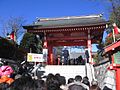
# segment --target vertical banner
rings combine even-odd
[[[88,40],[88,48],[89,58],[89,62],[93,63],[92,59],[92,55],[91,52],[92,54],[92,49],[91,40]]]
[[[43,49],[43,56],[44,62],[47,62],[48,53],[48,49]]]
[[[89,62],[92,63],[93,63],[92,60],[92,46],[91,41],[90,30],[88,30],[88,37],[87,44],[89,56]]]

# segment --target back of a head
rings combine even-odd
[[[60,75],[60,73],[56,73],[55,76],[59,77]]]
[[[98,82],[97,81],[93,81],[91,82],[92,86],[91,85],[90,90],[100,90],[102,89],[98,86]]]
[[[8,88],[9,84],[5,83],[0,83],[0,90],[6,90]]]
[[[46,79],[48,80],[52,78],[53,76],[54,78],[54,74],[50,73],[48,74]]]
[[[46,90],[47,88],[45,83],[44,80],[40,80],[39,79],[35,80],[35,86],[38,88],[35,90]]]
[[[88,80],[89,82],[89,78],[86,76],[82,78],[84,79],[82,80]]]
[[[90,87],[90,82],[87,80],[83,80],[82,83],[83,83],[89,87]]]
[[[54,82],[47,85],[47,90],[60,90],[60,88],[59,84],[58,84]]]
[[[76,75],[78,76],[75,76],[75,81],[80,81],[81,83],[82,77],[80,75]]]
[[[75,84],[72,85],[68,87],[70,88],[67,90],[86,90],[83,86]]]
[[[60,82],[59,82],[57,77],[53,75],[51,76],[50,77],[46,79],[47,90],[59,90],[60,88]]]
[[[29,77],[24,76],[24,77],[19,78],[14,81],[10,86],[10,90],[46,90],[45,87],[45,85],[43,81],[39,80],[31,79],[33,78]]]
[[[98,82],[97,81],[93,81],[91,82],[92,86],[97,86],[98,84]]]
[[[74,78],[69,78],[68,80],[68,84],[73,83],[74,82]]]
[[[65,85],[66,83],[66,78],[64,76],[60,76],[58,80],[59,80],[60,85]]]
[[[66,78],[64,76],[60,76],[60,74],[58,73],[56,74],[55,75],[55,76],[58,80],[60,84],[61,85],[65,85],[66,83]]]

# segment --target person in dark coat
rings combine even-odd
[[[67,65],[68,63],[69,51],[65,48],[63,51],[63,55],[62,55],[64,58],[64,65]]]
[[[85,54],[87,61],[88,64],[89,62],[89,54],[88,49],[85,50]]]

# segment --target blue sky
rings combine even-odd
[[[106,1],[100,2],[103,0],[0,0],[0,18],[8,19],[11,16],[16,17],[21,16],[25,18],[28,22],[32,23],[32,21],[34,21],[36,17],[53,17],[70,16],[78,16],[83,15],[98,14],[103,13],[105,18],[108,18],[108,7],[109,3],[105,0]]]
[[[10,18],[11,16],[14,17],[22,17],[26,20],[26,24],[32,24],[33,21],[35,21],[36,17],[45,18],[51,17],[55,17],[72,16],[76,16],[96,14],[100,14],[102,13],[104,18],[107,20],[108,20],[109,15],[109,11],[110,3],[105,0],[0,0],[0,20],[2,19],[6,20]],[[1,30],[2,32],[2,27],[0,24],[0,36],[2,36]]]

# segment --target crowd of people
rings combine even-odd
[[[46,76],[42,77],[32,76],[28,74],[21,74],[20,73],[13,75],[14,74],[14,70],[10,66],[6,64],[6,65],[1,66],[0,69],[0,90],[101,90],[99,86],[98,85],[97,81],[95,81],[93,80],[90,84],[89,80],[87,76],[83,77],[79,76],[81,75],[77,75],[73,78],[69,78],[66,82],[66,78],[65,77],[60,75],[59,73],[55,74],[55,75],[51,73]],[[111,90],[109,89],[103,89],[106,90]],[[23,72],[24,73],[24,69]]]
[[[66,47],[59,56],[58,54],[57,57],[54,61],[54,64],[57,65],[85,65],[86,62],[89,63],[89,55],[88,50],[85,51],[85,55],[84,59],[82,55],[81,55],[76,58],[74,57],[75,58],[70,58],[70,55],[68,50],[67,49]]]
[[[57,65],[85,65],[85,61],[86,63],[85,59],[83,59],[81,55],[79,57],[71,59],[68,59],[68,58],[64,60],[65,59],[60,57],[60,56],[55,60],[54,64]],[[64,62],[65,60],[65,64]]]
[[[22,76],[16,75],[15,79],[14,77],[13,79],[6,75],[2,76],[1,75],[1,80],[2,80],[4,81],[0,81],[0,90],[92,90],[94,89],[90,89],[90,84],[87,77],[84,77],[83,81],[82,78],[82,77],[78,75],[74,78],[69,78],[67,84],[66,81],[65,77],[60,75],[61,74],[56,74],[54,75],[50,73],[50,74],[47,75],[49,76],[43,77],[45,78],[43,81],[43,78],[39,78],[34,78],[28,75],[29,76]],[[10,81],[8,80],[12,79],[12,81]],[[101,89],[97,89],[95,90],[99,90]],[[95,83],[94,83],[94,84],[98,85]],[[6,78],[8,79],[5,79]]]
[[[60,76],[60,74],[52,75],[54,74],[47,74],[49,75],[45,77],[45,80],[42,79],[44,78],[34,78],[29,75],[17,75],[13,78],[11,78],[11,76],[13,72],[12,68],[9,66],[2,66],[0,69],[1,74],[0,83],[0,90],[77,90],[75,89],[71,89],[76,86],[73,85],[75,84],[80,86],[80,87],[81,88],[85,88],[87,89],[86,90],[90,90],[89,89],[88,87],[89,86],[91,85],[87,83],[88,84],[88,86],[86,85],[85,85],[81,83],[80,83],[82,79],[82,77],[78,75],[77,77],[76,75],[75,79],[73,78],[71,78],[69,79],[67,84],[66,85],[66,80],[64,76]],[[82,90],[84,90],[86,89],[81,89],[79,89]],[[81,86],[79,85],[83,85]],[[84,83],[84,80],[83,81]],[[75,81],[77,82],[74,82]]]

